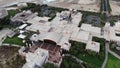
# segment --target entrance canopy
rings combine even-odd
[[[62,34],[53,32],[52,32],[48,33],[48,35],[44,38],[44,42],[53,43],[54,44],[58,44],[60,41],[62,37]]]

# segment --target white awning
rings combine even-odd
[[[26,27],[27,25],[28,24],[24,24],[20,26],[19,29],[22,29]]]
[[[59,43],[61,38],[62,38],[62,34],[54,32],[52,32],[48,33],[48,35],[43,39],[46,40],[50,40],[56,42],[56,44]]]
[[[18,38],[25,39],[26,36],[22,34],[21,33],[18,37]]]

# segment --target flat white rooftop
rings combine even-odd
[[[120,42],[120,37],[118,36],[116,36],[115,28],[114,27],[110,27],[110,38],[113,42],[114,41]]]
[[[91,33],[101,34],[101,28],[92,26],[93,25],[87,24],[82,24],[80,28],[83,30],[87,31]]]
[[[34,24],[35,23],[39,23],[44,24],[48,22],[49,17],[41,17],[37,16],[32,19],[27,21],[27,23]]]
[[[89,41],[86,46],[87,51],[88,50],[91,50],[99,53],[100,49],[100,43],[92,41]]]
[[[115,23],[115,31],[120,32],[120,21],[116,22]]]
[[[19,29],[24,29],[27,25],[28,24],[24,24],[20,26]]]
[[[48,58],[49,54],[47,50],[41,49],[39,48],[33,53],[30,52],[26,53],[26,62],[22,68],[34,68],[36,64],[37,65],[40,67],[43,65],[41,64],[44,64]]]
[[[22,34],[21,33],[18,37],[18,38],[25,39],[26,36]]]
[[[81,41],[86,42],[88,42],[90,35],[90,33],[85,31],[82,31],[78,32],[78,34],[76,38]]]

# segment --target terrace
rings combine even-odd
[[[34,53],[36,50],[36,49],[40,48],[43,49],[48,50],[49,54],[49,56],[48,61],[52,63],[59,63],[60,62],[62,57],[60,53],[61,48],[57,45],[52,44],[43,42],[38,42],[38,44],[37,42],[35,46],[34,44],[31,48],[30,46],[29,49],[27,47],[26,50],[27,48],[29,53],[30,52]]]

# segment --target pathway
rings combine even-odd
[[[105,49],[105,59],[101,67],[101,68],[105,68],[106,65],[108,60],[108,52],[109,44],[110,43],[106,42]]]
[[[64,56],[70,56],[76,60],[77,62],[82,63],[83,63],[83,61],[74,56],[70,54],[64,54]]]
[[[74,56],[70,54],[64,54],[64,56],[70,56],[74,59],[79,63],[81,63],[79,64],[83,63],[83,61]],[[83,66],[82,64],[82,68],[86,68]]]
[[[108,52],[117,58],[120,59],[120,56],[111,50],[110,49],[108,44]]]

